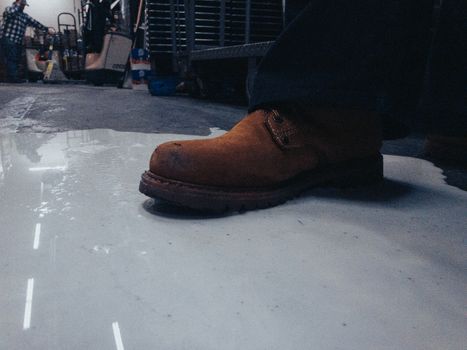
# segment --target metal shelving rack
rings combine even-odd
[[[213,48],[236,46],[275,40],[283,28],[283,8],[281,0],[185,0],[186,16],[186,25],[188,30],[187,49],[190,53],[194,51]],[[214,57],[219,59],[219,50]]]
[[[147,22],[148,26],[147,37],[148,48],[157,71],[157,67],[162,65],[166,67],[170,66],[172,73],[177,72],[185,77],[208,80],[212,77],[216,79],[224,79],[219,74],[219,64],[226,68],[221,72],[232,75],[246,75],[248,82],[254,76],[258,59],[264,55],[282,30],[284,21],[284,10],[283,0],[146,0]],[[217,64],[212,63],[217,60]]]
[[[190,55],[194,51],[215,48],[235,46],[275,40],[283,26],[283,7],[282,0],[146,0],[146,10],[148,22],[148,46],[152,55],[157,55],[162,53],[175,55],[182,53]],[[220,58],[220,51],[216,51],[214,59]]]
[[[147,0],[146,2],[147,26],[148,24],[147,33],[148,37],[147,37],[149,49],[152,54],[168,53],[172,53],[176,52],[178,46],[185,46],[186,29],[185,28],[185,15],[184,4],[177,0]]]

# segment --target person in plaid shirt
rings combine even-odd
[[[3,14],[3,28],[1,40],[1,44],[4,54],[3,54],[7,70],[8,81],[15,83],[21,82],[18,78],[18,66],[21,55],[23,38],[27,27],[30,26],[47,32],[48,28],[37,21],[24,12],[25,6],[29,6],[26,0],[16,0],[12,5],[6,8]]]

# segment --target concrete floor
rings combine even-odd
[[[241,118],[245,108],[191,100],[186,98],[155,98],[141,92],[81,86],[0,86],[0,349],[282,349],[444,349],[464,349],[467,342],[467,232],[467,192],[446,184],[442,170],[426,160],[403,156],[385,155],[385,183],[374,187],[349,190],[318,189],[278,207],[244,214],[207,217],[147,199],[137,191],[140,173],[146,169],[149,155],[157,144],[174,138],[181,139],[220,134]],[[415,148],[393,143],[385,147],[416,153]]]
[[[0,131],[6,129],[10,131],[27,132],[57,132],[61,131],[106,128],[121,131],[129,131],[149,133],[173,133],[203,135],[208,135],[211,127],[215,126],[225,130],[229,129],[244,116],[246,108],[241,106],[230,106],[182,97],[167,97],[151,98],[147,91],[139,91],[118,89],[110,87],[98,87],[83,85],[56,85],[32,84],[10,85],[0,83]]]

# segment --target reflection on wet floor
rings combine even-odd
[[[465,232],[467,225],[467,193],[445,184],[442,172],[429,162],[405,157],[385,156],[386,181],[371,187],[351,189],[314,189],[280,207],[237,214],[212,215],[190,211],[145,197],[138,192],[139,178],[155,145],[169,140],[192,137],[179,135],[122,133],[103,129],[51,134],[0,134],[0,311],[0,349],[336,349],[460,349],[466,343],[465,292],[467,286]]]

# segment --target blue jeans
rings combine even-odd
[[[335,107],[377,111],[385,116],[384,125],[393,129],[386,134],[403,134],[403,124],[447,136],[467,135],[467,0],[444,0],[433,37],[433,0],[288,0],[292,4],[306,5],[303,11],[289,24],[260,64],[253,87],[250,102],[250,109],[296,105],[306,108],[317,107]],[[413,119],[417,111],[420,117]]]
[[[17,44],[11,41],[7,38],[3,37],[1,41],[2,47],[3,57],[7,70],[7,79],[10,81],[14,81],[18,79],[18,66],[20,61],[22,49],[22,44]]]

